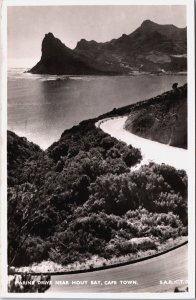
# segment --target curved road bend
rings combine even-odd
[[[164,163],[172,166],[178,169],[182,169],[186,171],[188,167],[187,165],[188,151],[184,149],[171,146],[167,145],[157,142],[146,139],[133,134],[124,129],[124,127],[127,117],[120,117],[109,119],[102,120],[96,123],[96,126],[101,128],[105,132],[119,140],[131,145],[136,148],[140,148],[142,155],[143,159],[140,165],[148,163],[149,161],[153,161],[159,164]]]
[[[69,275],[63,275],[51,276],[52,284],[47,293],[57,292],[173,292],[175,287],[179,285],[173,282],[176,280],[186,281],[188,277],[187,271],[188,257],[188,246],[186,245],[160,256],[141,262],[120,267],[105,270]],[[127,117],[122,117],[120,118],[108,119],[98,123],[95,125],[112,136],[128,144],[132,144],[134,147],[141,148],[142,155],[143,157],[142,164],[147,163],[152,160],[157,163],[165,163],[180,169],[187,170],[186,158],[187,160],[187,151],[183,149],[173,147],[142,138],[130,133],[123,128]],[[72,281],[87,281],[87,284],[83,285],[71,285]],[[134,281],[138,284],[120,284],[120,281]],[[96,285],[89,284],[92,281],[101,281],[102,284]],[[59,284],[55,283],[58,281],[64,282],[69,281],[70,285]],[[113,281],[117,283],[109,285],[105,283],[107,281]],[[161,280],[168,284],[160,284]],[[173,283],[169,283],[170,279]],[[184,285],[186,288],[186,283]]]
[[[81,292],[108,292],[112,293],[121,292],[173,292],[175,287],[177,286],[182,288],[187,286],[186,283],[181,286],[174,283],[169,285],[169,280],[175,281],[176,280],[181,280],[186,281],[188,277],[187,271],[188,255],[188,244],[183,246],[165,254],[154,258],[133,264],[115,268],[92,272],[69,275],[59,275],[51,277],[52,283],[51,288],[45,292],[47,293],[64,292]],[[69,281],[70,284],[73,281],[88,281],[87,285],[59,285],[54,282],[58,281]],[[120,281],[137,281],[137,285],[133,284],[128,285],[120,284]],[[91,285],[90,282],[96,280],[102,281],[102,285]],[[117,281],[117,284],[107,285],[103,283],[106,281]],[[160,284],[160,280],[164,281],[168,284]]]

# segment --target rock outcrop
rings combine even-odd
[[[130,114],[126,122],[125,127],[126,129],[134,134],[138,135],[142,137],[173,146],[184,148],[187,149],[187,84],[179,88],[176,88],[159,96],[144,102],[140,103],[132,109]]]

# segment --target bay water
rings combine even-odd
[[[43,149],[49,147],[53,142],[58,140],[64,130],[76,125],[83,120],[96,117],[113,109],[133,103],[151,98],[171,89],[173,83],[177,82],[180,86],[187,82],[187,76],[183,74],[179,75],[149,75],[149,74],[134,76],[70,76],[36,75],[24,73],[25,69],[8,69],[8,129],[14,132],[20,136],[25,136],[28,140],[37,144]]]

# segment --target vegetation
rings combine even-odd
[[[156,251],[161,243],[187,235],[187,176],[185,172],[163,164],[159,165],[152,163],[135,171],[131,171],[131,167],[141,161],[141,154],[139,150],[120,142],[104,133],[94,125],[95,120],[84,121],[63,133],[60,140],[44,151],[8,131],[8,253],[9,265],[22,266],[49,260],[64,265],[76,262],[82,263],[96,255],[106,260],[125,255],[129,255],[147,251]],[[23,155],[28,147],[27,155]],[[116,110],[109,114],[115,114]],[[14,151],[18,148],[18,153]]]
[[[7,144],[7,151],[8,171],[9,175],[8,180],[8,185],[13,185],[18,183],[17,179],[18,177],[18,173],[22,171],[22,168],[25,161],[32,156],[41,152],[41,149],[36,145],[30,142],[24,137],[20,138],[14,133],[10,131],[8,131],[7,138],[8,139]]]

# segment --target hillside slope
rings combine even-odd
[[[135,134],[145,138],[173,146],[184,148],[187,148],[187,84],[177,89],[163,94],[158,97],[156,97],[154,101],[147,104],[136,107],[132,110],[127,120],[125,125],[125,129]]]
[[[98,75],[105,74],[131,74],[135,72],[149,72],[156,73],[187,71],[187,60],[186,55],[187,51],[186,28],[179,28],[173,25],[163,25],[157,24],[149,20],[145,20],[141,26],[129,35],[124,34],[120,37],[104,43],[99,43],[93,40],[89,41],[82,39],[78,42],[76,48],[72,50],[67,47],[51,33],[46,34],[42,43],[42,55],[40,60],[30,71],[31,73],[48,74],[72,74],[90,75],[94,74]]]
[[[8,171],[8,185],[11,186],[18,182],[19,173],[21,172],[22,168],[27,160],[31,157],[36,156],[36,154],[38,154],[42,152],[42,151],[39,146],[33,143],[28,141],[25,137],[20,137],[13,132],[8,130],[7,135],[7,159],[8,163],[7,167]]]
[[[138,103],[112,111],[95,119],[83,121],[77,126],[63,132],[62,137],[45,151],[41,151],[35,146],[11,133],[8,134],[8,174],[13,177],[8,182],[8,253],[9,265],[22,266],[49,260],[66,266],[72,263],[76,266],[80,266],[85,262],[86,267],[93,268],[94,259],[117,261],[123,256],[130,257],[148,255],[152,251],[156,252],[162,246],[181,236],[187,236],[187,176],[185,171],[176,169],[165,164],[160,165],[153,163],[146,165],[135,171],[130,171],[130,167],[134,166],[141,161],[141,154],[140,150],[117,140],[95,127],[95,123],[105,117],[124,114],[141,104]],[[141,105],[149,105],[149,101],[144,101]],[[150,101],[158,102],[156,97]]]

